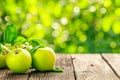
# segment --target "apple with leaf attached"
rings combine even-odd
[[[32,56],[32,66],[36,69],[40,71],[50,71],[54,69],[55,64],[56,60],[56,56],[54,51],[50,48],[48,47],[44,47],[46,48],[38,48],[34,54]]]
[[[56,55],[53,49],[49,47],[45,47],[45,45],[42,41],[37,39],[34,39],[30,41],[30,43],[33,47],[34,48],[30,51],[32,58],[32,67],[40,71],[50,71],[57,72],[61,72],[64,71],[60,68],[56,68],[55,66],[56,60]]]
[[[56,57],[54,50],[52,48],[43,46],[43,42],[41,40],[37,39],[33,39],[29,41],[24,37],[22,36],[18,36],[17,32],[16,27],[13,23],[10,22],[7,26],[3,34],[3,44],[4,44],[3,48],[7,49],[7,46],[10,50],[9,51],[5,50],[4,49],[2,53],[1,51],[1,47],[0,50],[0,68],[4,68],[6,65],[7,63],[7,66],[12,72],[17,73],[25,73],[31,66],[36,69],[40,71],[49,71],[56,72],[60,72],[64,71],[60,68],[57,68],[55,67]],[[6,54],[7,52],[7,56]]]
[[[26,50],[18,47],[18,44],[16,48],[15,46],[14,48],[14,44],[16,46],[17,43],[21,43],[22,44],[27,41],[24,37],[20,36],[18,36],[17,32],[16,27],[11,21],[6,27],[6,28],[3,35],[3,39],[5,46],[9,48],[11,51],[7,54],[5,60],[6,58],[6,63],[8,68],[15,73],[24,73],[31,67],[32,59],[30,53]]]

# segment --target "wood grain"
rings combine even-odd
[[[60,54],[62,55],[58,54],[57,57],[57,61],[56,66],[60,67],[64,69],[64,72],[60,73],[46,72],[47,73],[43,72],[45,73],[35,71],[33,72],[32,73],[29,79],[32,80],[76,80],[74,78],[73,67],[71,59],[71,56],[69,55],[64,55]]]
[[[72,55],[74,67],[76,76],[76,80],[119,80],[119,79],[114,73],[110,67],[108,65],[101,57],[99,54],[81,54],[77,55]]]
[[[46,72],[39,72],[34,69],[30,69],[24,74],[15,74],[10,71],[11,70],[5,69],[0,69],[0,80],[120,80],[119,78],[120,74],[120,54],[103,54],[102,56],[99,54],[72,54],[74,55],[66,54],[57,54],[57,59],[56,66],[64,69],[64,72],[62,73]]]
[[[108,63],[112,68],[118,76],[120,79],[120,54],[102,54],[102,55],[104,58],[104,60],[105,58]]]
[[[11,71],[7,69],[1,69],[0,72],[0,80],[27,80],[30,72],[32,70],[30,70],[24,74],[16,74]]]

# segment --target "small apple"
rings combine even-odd
[[[32,45],[31,45],[27,42],[25,42],[24,45],[23,49],[25,49],[29,51],[33,48]]]
[[[15,73],[24,73],[31,67],[32,59],[30,54],[27,50],[19,48],[15,49],[13,49],[6,57],[6,63],[9,69]]]
[[[27,42],[23,43],[16,43],[14,44],[14,48],[22,48],[28,50],[28,51],[32,49],[33,47]]]
[[[0,69],[3,68],[7,67],[6,66],[6,57],[5,59],[6,55],[1,53],[0,56]]]
[[[9,49],[1,44],[1,49],[2,49],[0,53],[0,68],[4,68],[7,67],[6,64],[6,55],[11,51]]]
[[[1,45],[2,49],[2,53],[6,55],[7,54],[10,52],[10,49],[7,47],[3,45]]]
[[[56,60],[55,52],[53,51],[54,50],[48,47],[44,47],[46,48],[38,48],[34,54],[32,54],[32,66],[36,69],[40,71],[50,71],[54,68]]]
[[[13,48],[13,47],[10,43],[6,43],[4,46],[8,48],[10,50],[14,49]]]

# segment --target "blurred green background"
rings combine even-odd
[[[120,51],[120,0],[0,0],[0,36],[5,27],[5,23],[11,21],[12,21],[16,24],[17,28],[18,31],[20,35],[24,35],[27,39],[38,38],[42,39],[47,45],[48,46],[52,47],[56,52],[63,53],[102,53],[100,52],[106,53],[110,53],[108,52],[115,53],[119,53]]]

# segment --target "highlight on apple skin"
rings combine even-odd
[[[48,47],[44,47],[46,48],[38,48],[36,51],[32,56],[32,67],[40,71],[49,71],[53,70],[56,62],[56,56],[54,50]]]
[[[14,73],[24,73],[31,67],[32,59],[30,54],[27,50],[20,48],[19,48],[12,50],[6,57],[6,63],[9,69]]]

